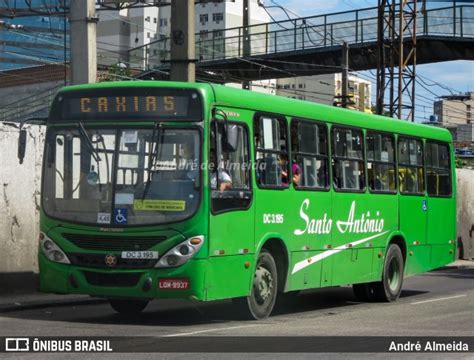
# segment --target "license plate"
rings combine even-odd
[[[189,288],[189,279],[185,278],[161,278],[163,279],[159,279],[159,289],[166,290],[185,290]]]
[[[158,259],[158,252],[156,251],[123,251],[121,257],[124,259]]]

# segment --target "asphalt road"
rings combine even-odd
[[[474,336],[474,268],[454,269],[435,271],[406,279],[401,297],[396,303],[360,303],[355,300],[350,287],[323,289],[301,293],[294,301],[277,309],[269,319],[262,321],[242,321],[237,319],[232,304],[228,301],[202,304],[182,301],[153,301],[143,313],[132,319],[122,317],[114,312],[107,304],[66,307],[55,307],[6,313],[0,315],[0,336],[143,336],[166,337],[207,336],[395,336]],[[222,358],[214,354],[195,354],[194,358]],[[472,354],[450,354],[457,358],[472,358]],[[293,354],[291,358],[315,358],[305,354]],[[128,354],[115,354],[109,358],[131,358]],[[28,358],[38,358],[38,354],[24,354]],[[165,358],[180,358],[180,354],[171,354]],[[353,359],[360,357],[346,354],[341,356]],[[261,358],[262,354],[253,354],[252,358]],[[437,358],[434,353],[428,358]],[[333,353],[330,357],[340,358]],[[446,353],[438,358],[446,358]],[[235,354],[232,358],[241,358]],[[289,357],[281,355],[282,359]]]

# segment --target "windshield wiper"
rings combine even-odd
[[[78,126],[79,133],[85,142],[97,164],[101,159],[99,155],[98,150],[94,147],[93,143],[83,125],[81,121],[80,123],[79,121]]]
[[[147,193],[148,193],[152,178],[152,171],[151,171],[153,164],[155,164],[159,149],[158,142],[160,138],[161,128],[161,123],[159,126],[156,122],[153,129],[150,147],[148,157],[148,170],[147,179],[142,197],[142,202],[146,197]]]

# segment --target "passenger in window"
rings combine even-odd
[[[295,187],[296,187],[300,186],[301,182],[301,169],[299,165],[295,163],[293,163],[292,168],[292,182]],[[283,167],[285,168],[282,167],[281,175],[282,181],[282,185],[287,187],[289,183],[288,179],[288,175],[287,166]]]
[[[209,168],[211,172],[210,182],[211,186],[211,189],[216,190],[217,188],[217,184],[219,181],[219,192],[223,192],[226,190],[232,189],[232,179],[228,172],[224,169],[218,169],[217,164],[215,151],[211,151],[210,155]]]
[[[298,164],[294,163],[293,162],[292,169],[292,175],[293,173],[292,181],[294,186],[297,187],[301,185],[302,172],[300,167]]]

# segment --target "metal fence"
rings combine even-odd
[[[362,9],[261,24],[249,26],[246,32],[242,26],[196,34],[196,56],[199,61],[208,61],[229,59],[244,56],[244,41],[247,36],[250,43],[250,56],[296,51],[339,45],[344,41],[350,44],[363,44],[377,41],[377,7]],[[417,12],[417,36],[468,37],[474,37],[474,5],[458,5]],[[130,62],[141,62],[145,59],[146,68],[158,67],[170,59],[170,39],[166,37],[130,51]],[[398,18],[394,23],[397,28]]]

